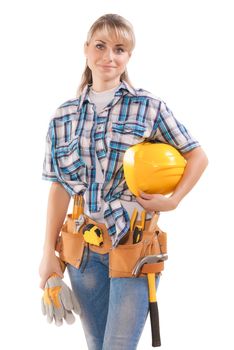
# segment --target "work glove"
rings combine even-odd
[[[56,326],[61,326],[63,323],[63,319],[68,323],[66,324],[71,324],[75,322],[75,318],[73,312],[80,315],[81,311],[80,306],[73,292],[63,281],[57,274],[53,274],[47,281],[45,285],[44,293],[42,297],[42,313],[47,316],[47,322],[52,323],[54,319]]]

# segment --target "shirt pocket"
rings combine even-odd
[[[141,142],[144,141],[145,137],[146,128],[144,123],[136,120],[132,121],[120,122],[113,122],[112,125],[112,130],[110,144],[110,148],[114,148],[119,150],[120,151],[124,151],[131,146]]]
[[[78,145],[78,138],[76,138],[71,141],[64,143],[55,149],[55,156],[57,168],[59,175],[62,180],[72,180],[85,183],[87,178],[87,167],[85,163],[79,154]]]

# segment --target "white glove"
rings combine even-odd
[[[47,322],[52,323],[54,319],[56,325],[60,327],[63,323],[64,318],[67,324],[71,324],[75,322],[75,318],[73,312],[80,315],[81,311],[80,306],[73,292],[63,281],[57,274],[53,274],[47,281],[45,286],[44,293],[42,299],[42,313],[47,316]]]

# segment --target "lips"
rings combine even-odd
[[[99,65],[103,68],[114,68],[116,67],[105,65]]]

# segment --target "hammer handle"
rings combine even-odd
[[[152,341],[152,347],[157,347],[161,346],[160,332],[159,323],[159,317],[157,301],[155,302],[149,303],[150,317],[151,323]]]
[[[149,294],[149,301],[150,319],[151,323],[152,343],[152,347],[157,347],[161,346],[160,332],[159,321],[159,316],[157,300],[156,294],[155,273],[148,273],[147,276],[148,280]]]

